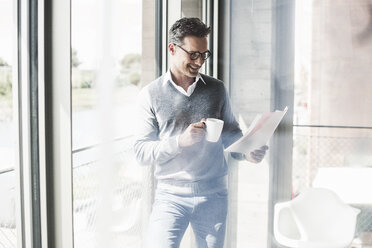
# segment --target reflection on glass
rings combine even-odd
[[[370,107],[372,103],[371,67],[372,41],[372,6],[370,1],[357,0],[352,2],[316,1],[296,0],[296,54],[295,109],[294,126],[293,169],[293,195],[295,196],[308,187],[322,187],[330,189],[339,195],[345,202],[361,209],[361,213],[358,218],[356,237],[353,244],[361,246],[372,243],[372,200],[370,196],[370,177],[372,173],[372,112]]]
[[[12,66],[15,62],[13,57],[14,45],[13,37],[16,30],[14,30],[15,26],[13,22],[13,0],[1,0],[0,3],[0,87],[0,247],[7,247],[11,248],[17,246],[15,215],[15,175],[14,171],[15,165],[15,124],[13,119],[12,74],[13,76]]]
[[[141,247],[142,197],[142,177],[140,167],[136,165],[132,150],[132,137],[135,126],[133,119],[136,96],[140,89],[143,65],[142,38],[142,5],[141,1],[114,0],[110,1],[96,0],[72,0],[72,100],[73,114],[72,118],[73,134],[73,183],[74,205],[74,227],[75,247],[100,247],[104,245],[108,247]]]

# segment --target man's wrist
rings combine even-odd
[[[235,159],[241,161],[241,160],[245,160],[246,159],[245,154],[241,153],[231,152],[231,156]]]

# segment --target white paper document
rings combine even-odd
[[[266,112],[261,115],[257,115],[253,122],[251,124],[246,133],[238,140],[227,148],[224,150],[227,152],[237,152],[247,154],[252,151],[259,148],[264,145],[266,145],[273,134],[275,130],[286,113],[289,107],[285,107],[284,111]]]

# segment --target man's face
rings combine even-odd
[[[181,74],[188,77],[193,78],[197,76],[200,69],[204,63],[204,60],[200,57],[194,60],[191,60],[190,55],[184,51],[179,47],[173,44],[169,44],[168,48],[172,57],[172,73]],[[202,53],[208,51],[208,41],[206,37],[201,38],[192,36],[186,36],[183,41],[181,47],[190,53],[194,52],[198,52]]]

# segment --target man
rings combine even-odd
[[[170,68],[167,73],[143,88],[139,96],[138,123],[138,132],[134,147],[137,159],[143,164],[154,164],[157,187],[147,235],[147,247],[156,248],[179,247],[182,238],[189,223],[192,227],[195,235],[196,247],[223,247],[225,232],[227,208],[227,191],[226,184],[227,166],[224,157],[223,150],[243,135],[233,115],[225,88],[221,81],[199,73],[204,61],[210,57],[211,53],[208,49],[207,36],[210,32],[210,28],[196,18],[182,18],[174,23],[169,32],[169,38],[168,51],[171,59]],[[205,140],[205,126],[204,122],[206,118],[217,118],[225,121],[220,140],[214,143]],[[267,145],[248,154],[231,154],[238,159],[244,159],[257,163],[263,159]]]

